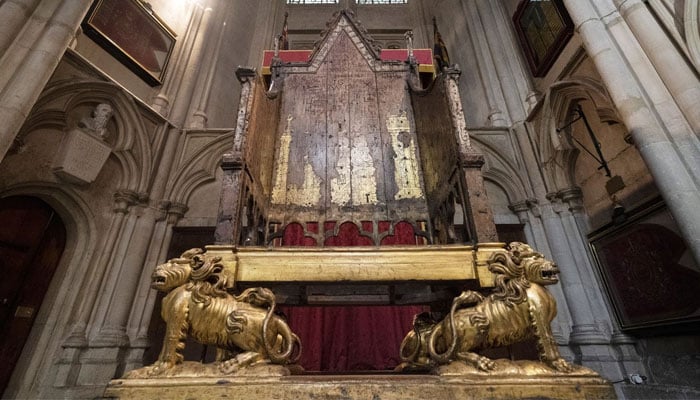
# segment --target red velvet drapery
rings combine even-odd
[[[399,350],[402,339],[412,328],[412,320],[414,315],[426,310],[425,306],[288,306],[279,308],[287,317],[290,326],[300,337],[303,347],[300,363],[307,371],[320,371],[335,372],[369,370],[390,370],[400,363]],[[357,225],[347,222],[338,227],[338,234],[326,238],[324,246],[362,246],[374,244],[370,237],[362,235]],[[414,245],[422,242],[422,238],[417,238],[411,224],[399,221],[394,227],[393,235],[385,236],[380,245]],[[304,235],[304,228],[298,224],[290,224],[285,228],[282,246],[316,246],[316,240]],[[379,222],[379,232],[387,232],[390,227],[390,222]],[[307,231],[317,232],[318,224],[307,224]],[[326,223],[323,231],[330,231],[335,227],[335,223]],[[372,222],[362,224],[363,230],[367,231]]]

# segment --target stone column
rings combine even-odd
[[[190,118],[190,122],[189,126],[195,129],[202,129],[207,127],[207,108],[217,65],[224,35],[226,32],[226,22],[224,22],[220,28],[220,30],[216,44],[209,54],[208,60],[209,66],[203,85],[199,90],[196,97],[196,101],[193,102],[194,106],[194,110]]]
[[[653,176],[659,190],[678,225],[696,260],[700,262],[700,213],[696,211],[700,200],[700,192],[698,188],[698,176],[700,169],[695,165],[686,164],[676,148],[677,144],[670,138],[669,130],[676,128],[667,126],[660,120],[658,109],[650,103],[636,73],[629,65],[620,50],[623,46],[613,41],[609,32],[609,26],[597,14],[594,5],[588,0],[563,0],[571,16],[587,50],[603,80],[623,121],[631,134],[640,153]],[[686,135],[696,135],[689,131],[679,134]]]
[[[471,40],[477,57],[476,61],[479,68],[479,72],[482,77],[484,91],[489,108],[488,122],[493,126],[509,126],[508,117],[504,114],[505,100],[502,92],[494,89],[500,87],[500,83],[495,69],[496,67],[490,51],[483,24],[476,5],[477,2],[468,1],[466,2],[460,2],[464,10],[464,15],[468,20],[465,31]]]
[[[682,54],[675,46],[642,0],[613,0],[616,6],[646,54],[654,65],[655,69],[668,89],[690,124],[694,132],[700,132],[700,85],[700,81]]]
[[[145,207],[143,201],[139,206],[134,208],[129,218],[129,225],[133,227],[127,231],[119,239],[130,244],[123,252],[121,262],[113,264],[112,268],[113,284],[112,294],[106,301],[103,308],[104,312],[103,321],[95,339],[90,342],[91,346],[106,347],[119,347],[128,345],[130,341],[126,331],[126,327],[129,314],[139,281],[142,263],[150,244],[155,221],[153,210]]]
[[[13,1],[7,1],[0,3],[0,54],[4,54],[15,39],[17,39],[22,28],[28,21],[38,4],[40,0],[15,0]]]
[[[574,253],[580,278],[586,290],[588,298],[592,306],[597,317],[597,322],[604,321],[612,321],[612,317],[609,313],[605,302],[602,301],[603,297],[603,292],[599,289],[603,287],[603,283],[598,281],[596,277],[598,276],[587,248],[587,242],[586,237],[588,230],[580,224],[587,224],[586,218],[583,214],[583,195],[580,188],[576,187],[562,190],[557,193],[557,198],[562,200],[562,208],[559,214],[561,216],[563,225]]]
[[[14,141],[15,137],[62,57],[92,2],[88,0],[41,0],[40,4],[33,1],[3,2],[0,12],[0,26],[8,26],[3,35],[16,34],[18,26],[23,33],[20,37],[16,37],[11,45],[3,44],[7,48],[0,62],[0,138],[0,160],[2,160]],[[8,43],[5,35],[2,43]],[[23,8],[26,12],[16,9]]]
[[[606,304],[602,290],[603,284],[597,277],[599,276],[585,247],[585,238],[588,231],[586,218],[583,212],[583,196],[580,188],[570,188],[559,191],[557,195],[567,207],[561,214],[563,224],[567,233],[571,237],[572,248],[577,255],[578,270],[592,308],[596,316],[598,324],[604,320],[614,326],[615,322]],[[617,332],[611,337],[612,348],[604,343],[589,343],[584,347],[580,347],[582,361],[588,361],[590,365],[607,377],[626,376],[626,371],[633,372],[644,370],[634,346],[634,340],[630,337]]]
[[[523,226],[524,233],[527,241],[531,246],[541,252],[538,238],[535,238],[535,236],[531,226],[529,213],[530,207],[530,203],[526,200],[524,201],[516,202],[509,205],[509,209],[515,213],[519,221]]]
[[[119,190],[114,195],[114,203],[112,219],[107,233],[104,239],[106,244],[95,264],[92,273],[86,281],[86,286],[78,288],[79,297],[83,299],[72,312],[77,315],[69,334],[62,346],[62,351],[58,363],[56,376],[52,379],[55,387],[75,387],[80,369],[80,355],[88,347],[87,330],[90,320],[99,297],[93,293],[99,293],[110,261],[114,254],[120,235],[123,230],[130,208],[138,203],[138,197],[136,193],[124,190]]]
[[[173,228],[185,214],[188,208],[185,204],[173,203],[169,201],[161,201],[158,207],[158,214],[152,238],[138,282],[138,286],[133,303],[132,311],[127,328],[127,333],[130,338],[130,345],[124,361],[124,371],[129,371],[143,366],[143,354],[150,345],[148,334],[152,313],[158,293],[150,288],[152,272],[156,265],[166,259]],[[159,314],[154,318],[160,318]]]
[[[551,258],[550,249],[546,237],[539,226],[536,233],[534,225],[539,225],[540,215],[537,203],[534,199],[530,199],[517,202],[509,206],[512,211],[516,213],[520,222],[524,224],[525,234],[529,244],[537,251],[543,253],[546,257]],[[555,296],[557,303],[557,315],[552,323],[552,330],[557,342],[561,345],[568,343],[568,334],[570,323],[568,322],[570,313],[569,308],[561,287],[562,285],[556,284],[547,288]],[[561,349],[562,353],[570,353],[568,347],[565,349]]]
[[[497,1],[478,1],[474,3],[482,22],[486,41],[484,44],[493,62],[492,68],[496,74],[497,80],[490,85],[500,92],[503,103],[501,107],[508,113],[504,118],[514,122],[510,125],[525,119],[524,99],[533,100],[533,91],[530,82],[529,74],[523,73],[523,65],[518,65],[518,55],[521,51],[513,46],[513,38],[509,24],[504,24],[504,20],[510,22],[506,19],[500,19],[503,5]]]
[[[561,270],[560,281],[569,309],[573,324],[569,343],[576,344],[597,344],[606,343],[610,340],[601,330],[595,319],[595,315],[581,278],[576,254],[572,249],[571,239],[567,233],[560,215],[564,210],[564,206],[556,196],[549,196],[554,203],[539,207],[542,214],[542,219],[551,246],[552,256]]]
[[[158,95],[156,95],[153,101],[152,107],[164,116],[169,116],[172,103],[177,96],[182,80],[187,68],[188,61],[190,57],[192,47],[197,36],[197,33],[201,26],[203,14],[203,9],[199,5],[192,3],[192,11],[184,34],[178,43],[169,62],[172,67],[167,75]]]

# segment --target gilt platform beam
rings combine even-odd
[[[481,287],[493,286],[492,274],[485,268],[485,260],[496,251],[503,251],[505,243],[484,243],[475,247],[458,245],[446,246],[408,246],[374,247],[276,248],[222,246],[214,245],[205,247],[208,257],[221,257],[221,262],[233,277],[235,282],[240,284],[255,283],[340,283],[345,282],[362,283],[385,282],[439,282],[479,280]]]

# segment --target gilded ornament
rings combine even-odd
[[[274,294],[266,288],[248,288],[236,297],[226,290],[232,284],[230,276],[222,263],[220,257],[209,257],[200,249],[190,249],[177,258],[157,266],[152,275],[152,288],[169,293],[163,300],[161,314],[166,323],[166,332],[162,349],[155,364],[127,373],[128,378],[145,378],[168,374],[170,370],[183,363],[182,351],[185,345],[185,339],[189,336],[203,344],[217,346],[216,359],[220,373],[234,374],[253,365],[263,365],[269,363],[283,365],[296,363],[301,351],[300,341],[282,318],[274,313],[276,303]]]
[[[396,185],[398,190],[395,196],[396,199],[417,198],[423,198],[423,191],[420,184],[417,157],[416,158],[417,150],[413,137],[410,133],[410,124],[406,112],[404,111],[397,115],[390,115],[386,121],[387,129],[391,136],[392,147],[394,152],[394,176]],[[405,134],[405,138],[399,136]]]
[[[300,187],[288,183],[287,177],[289,172],[289,161],[291,148],[292,134],[291,122],[294,119],[290,114],[287,119],[287,124],[284,132],[280,138],[280,148],[278,164],[271,201],[274,204],[290,204],[308,207],[314,206],[319,202],[321,195],[321,179],[317,176],[308,160],[307,156],[304,157],[304,180],[302,186]]]
[[[434,364],[466,363],[481,371],[494,372],[509,367],[476,353],[480,350],[514,344],[530,338],[537,339],[540,358],[546,366],[562,373],[569,373],[575,369],[560,356],[550,325],[556,314],[556,300],[544,287],[558,282],[556,265],[526,244],[514,242],[509,245],[508,251],[495,252],[487,262],[488,268],[495,276],[496,287],[493,293],[486,297],[475,291],[465,291],[454,299],[448,316],[438,323],[431,325],[419,320],[424,325],[417,327],[407,335],[401,348],[405,363],[400,369],[428,367]]]

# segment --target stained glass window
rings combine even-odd
[[[563,5],[561,0],[522,0],[513,18],[518,35],[526,55],[534,76],[544,76],[573,33],[573,25]]]

